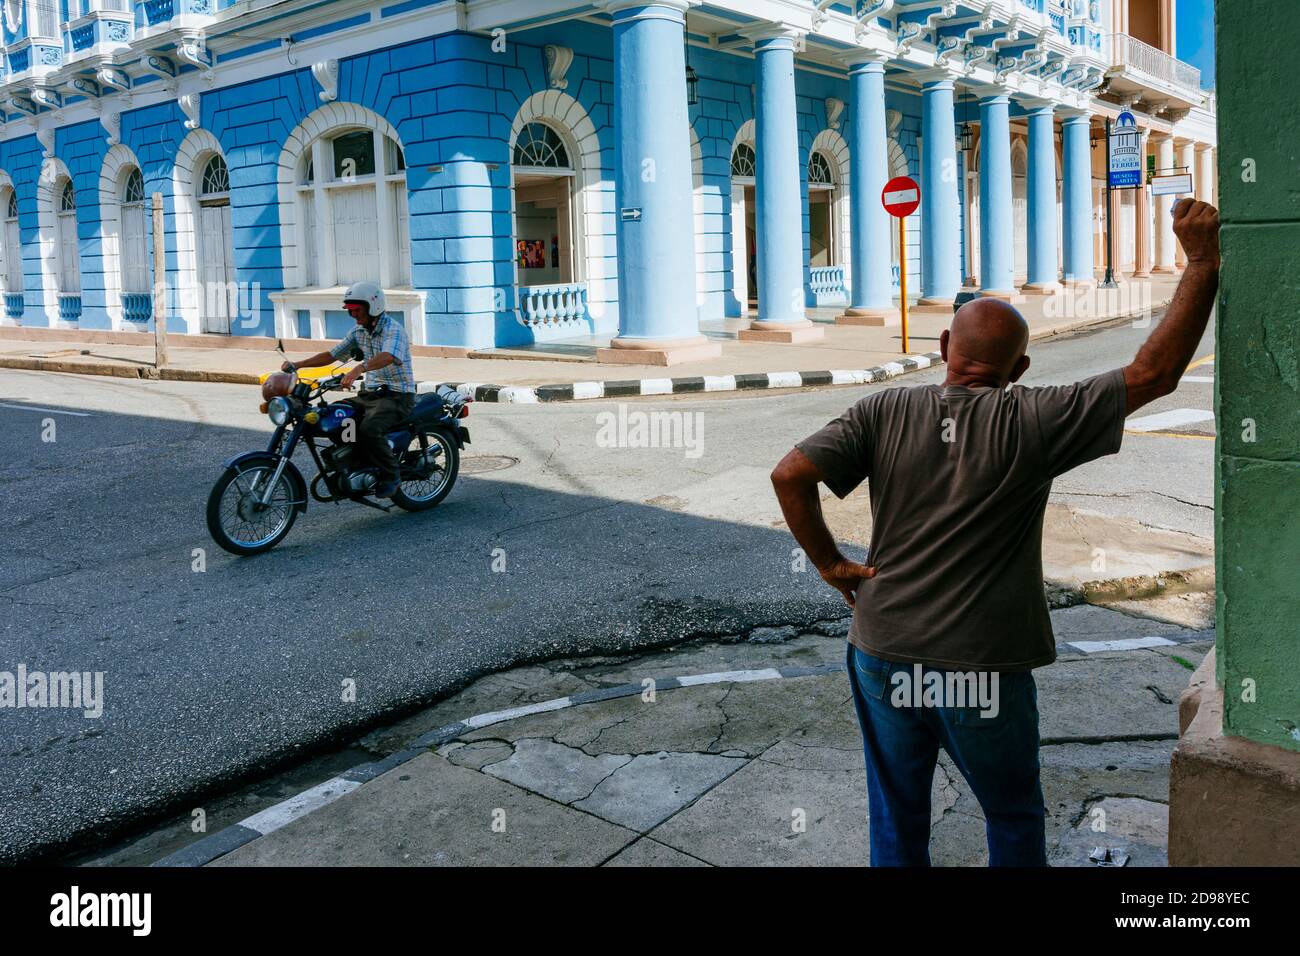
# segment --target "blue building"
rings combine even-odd
[[[1098,256],[1100,150],[1093,143],[1102,120],[1126,108],[1138,116],[1142,154],[1173,168],[1175,139],[1210,195],[1213,101],[1168,53],[1120,30],[1155,4],[1160,32],[1169,0],[369,0],[3,0],[4,75],[0,75],[0,191],[3,324],[143,332],[152,326],[152,196],[162,194],[169,332],[334,339],[348,327],[340,288],[360,278],[380,280],[416,343],[461,351],[592,336],[609,339],[606,357],[641,360],[649,350],[675,361],[710,353],[700,329],[730,317],[748,317],[744,336],[790,343],[820,336],[805,309],[838,305],[844,322],[887,323],[895,316],[900,259],[923,307],[947,309],[963,284],[1009,298],[1093,282]],[[1167,205],[1133,198],[1120,241],[1137,276],[1166,265],[1175,269]],[[919,180],[923,203],[909,224],[905,250],[879,202],[885,181],[900,174]]]

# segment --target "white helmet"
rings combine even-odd
[[[380,317],[386,310],[386,301],[384,292],[378,284],[370,281],[359,281],[346,288],[343,298],[345,303],[349,301],[358,301],[366,304],[372,317]]]

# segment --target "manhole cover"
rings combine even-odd
[[[461,474],[477,474],[506,469],[519,463],[519,459],[510,456],[488,455],[476,455],[461,458]]]

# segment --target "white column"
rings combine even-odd
[[[1214,204],[1215,200],[1216,173],[1214,149],[1207,145],[1199,145],[1197,149],[1198,171],[1196,186],[1196,197],[1203,202]]]
[[[1175,196],[1164,195],[1155,197],[1155,263],[1152,269],[1153,273],[1174,273],[1176,239],[1172,227],[1172,210]],[[1156,141],[1157,159],[1157,173],[1162,174],[1169,174],[1174,166],[1174,144],[1171,136],[1166,135]]]
[[[1178,145],[1178,160],[1177,165],[1193,177],[1193,196],[1199,194],[1199,187],[1196,183],[1196,168],[1195,143],[1189,141]],[[1181,269],[1186,265],[1186,257],[1180,243],[1175,242],[1175,265]]]

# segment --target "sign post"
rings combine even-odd
[[[920,206],[920,189],[918,183],[906,176],[892,178],[886,184],[882,192],[882,204],[886,212],[898,220],[899,240],[900,296],[900,306],[902,351],[905,356],[909,352],[908,333],[907,269],[906,234],[905,219]]]
[[[154,284],[152,310],[155,330],[155,368],[162,369],[168,363],[166,303],[165,240],[163,217],[163,198],[161,192],[154,192],[152,196],[152,215]]]
[[[1111,215],[1112,190],[1117,189],[1141,188],[1143,175],[1143,160],[1141,154],[1141,135],[1134,116],[1130,111],[1124,110],[1118,115],[1113,126],[1110,120],[1106,119],[1105,130],[1107,148],[1106,217],[1106,270],[1102,288],[1116,288],[1113,269],[1114,224]]]

